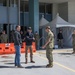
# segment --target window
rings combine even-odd
[[[21,1],[20,6],[20,11],[23,12],[23,9],[24,1]]]
[[[3,6],[7,6],[7,0],[3,0]]]
[[[45,13],[45,4],[41,3],[39,5],[39,12],[41,13]]]
[[[39,6],[39,12],[42,13],[46,13],[51,14],[52,12],[52,4],[44,3],[40,3]]]
[[[21,1],[20,10],[22,12],[29,12],[29,6],[27,1]]]
[[[51,14],[52,14],[52,4],[47,4],[46,7],[46,13]]]
[[[7,0],[0,0],[0,6],[7,6]]]
[[[3,6],[3,2],[4,1],[0,0],[0,6]]]
[[[18,3],[17,4],[17,0],[9,0],[9,6],[12,7],[17,7]]]
[[[29,12],[29,5],[27,1],[25,4],[25,12]]]

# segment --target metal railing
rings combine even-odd
[[[38,49],[42,49],[42,46],[39,44],[43,43],[41,44],[44,45],[46,40],[45,37],[42,36],[39,40],[38,43]]]

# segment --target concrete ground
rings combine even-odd
[[[14,54],[6,55],[0,55],[0,75],[75,75],[75,54],[72,54],[72,49],[55,49],[53,52],[54,61],[54,65],[53,68],[47,68],[45,67],[48,62],[46,58],[46,55],[45,50],[39,50],[35,53],[34,54],[34,59],[36,63],[30,63],[30,58],[29,60],[30,55],[28,58],[28,64],[25,64],[25,54],[21,54],[21,63],[24,68],[15,68],[14,65],[14,59],[15,55]]]

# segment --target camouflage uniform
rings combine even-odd
[[[54,45],[54,36],[52,32],[50,31],[49,30],[46,40],[48,41],[50,38],[50,42],[46,47],[46,56],[48,60],[50,65],[53,65],[53,57],[52,53]]]
[[[8,38],[7,34],[2,34],[0,37],[1,43],[7,43]]]
[[[72,34],[73,40],[72,42],[73,46],[73,52],[75,52],[75,34]]]
[[[36,45],[36,49],[38,49],[39,38],[39,34],[34,34],[35,41]]]

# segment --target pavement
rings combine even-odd
[[[15,55],[14,54],[4,55],[0,55],[0,75],[75,75],[75,54],[72,54],[72,49],[67,49],[69,48],[65,49],[54,49],[53,52],[54,63],[53,61],[54,65],[53,68],[46,68],[46,64],[48,64],[48,61],[46,57],[46,53],[45,50],[39,50],[35,53],[34,54],[34,61],[37,63],[30,63],[30,55],[29,53],[28,60],[28,64],[25,64],[25,54],[23,54],[25,53],[21,54],[21,63],[24,68],[18,68],[14,67],[14,59]]]

